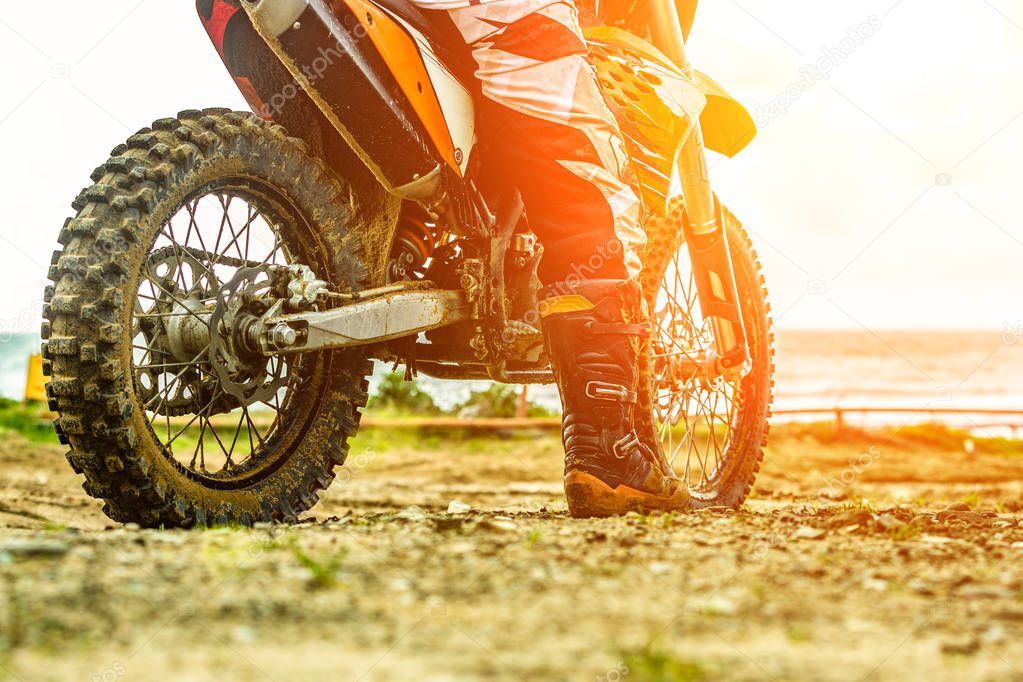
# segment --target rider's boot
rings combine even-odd
[[[566,454],[564,483],[570,514],[574,517],[604,517],[631,511],[684,510],[689,506],[689,490],[673,473],[655,444],[646,444],[638,437],[633,419],[637,398],[639,352],[646,352],[651,327],[638,283],[627,280],[590,280],[571,285],[555,285],[541,291],[541,308],[544,337],[561,396],[563,411],[563,440]]]

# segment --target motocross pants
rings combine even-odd
[[[497,168],[521,191],[530,226],[545,248],[538,275],[544,284],[575,280],[636,278],[641,270],[639,252],[647,242],[642,227],[640,202],[630,178],[623,139],[614,118],[604,100],[593,67],[589,63],[576,8],[571,0],[473,0],[412,0],[426,9],[445,10],[472,51],[484,97],[481,115],[481,150],[488,165]]]

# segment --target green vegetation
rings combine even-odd
[[[909,522],[896,526],[890,530],[890,537],[893,542],[905,542],[913,540],[919,537],[922,532],[922,528],[915,523]]]
[[[293,553],[295,558],[300,565],[309,571],[310,575],[309,585],[313,589],[328,589],[334,587],[338,584],[337,575],[347,555],[346,549],[324,560],[318,560],[306,554],[297,547],[293,547]]]
[[[963,497],[962,502],[969,506],[972,510],[976,508],[981,504],[980,495],[976,492],[972,492]]]
[[[517,412],[518,394],[512,387],[496,383],[491,385],[484,391],[473,391],[467,401],[457,409],[458,416],[466,418],[514,418]]]
[[[44,404],[34,402],[22,403],[7,399],[0,399],[0,430],[7,430],[17,432],[32,442],[57,442],[52,423],[52,417]]]
[[[786,632],[786,637],[790,642],[799,643],[808,642],[811,638],[811,631],[805,624],[792,624]]]
[[[467,400],[449,410],[442,410],[430,395],[420,389],[415,382],[405,381],[403,373],[397,372],[385,376],[370,399],[367,408],[370,413],[383,416],[456,416],[464,418],[512,418],[516,416],[519,397],[517,388],[509,385],[493,383],[484,390],[472,392]],[[541,406],[531,403],[527,407],[527,417],[544,417],[551,416],[550,412]]]
[[[705,665],[697,661],[679,658],[664,648],[654,639],[641,649],[626,650],[622,652],[622,662],[628,670],[628,679],[645,682],[697,682],[715,677]]]
[[[368,404],[368,409],[380,412],[394,412],[424,416],[433,416],[441,414],[442,410],[436,405],[432,397],[423,391],[413,382],[405,381],[403,374],[395,372],[385,376],[375,392],[371,397]]]

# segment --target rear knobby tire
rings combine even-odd
[[[75,471],[85,476],[84,491],[105,502],[103,509],[114,520],[154,527],[292,520],[317,502],[319,492],[332,483],[334,467],[343,464],[367,397],[366,375],[372,370],[362,351],[333,351],[313,355],[314,372],[303,386],[302,414],[294,418],[296,432],[281,436],[263,464],[227,481],[198,475],[169,456],[152,430],[138,399],[133,371],[131,319],[142,265],[163,223],[187,198],[227,178],[236,186],[252,187],[301,216],[305,225],[288,248],[305,256],[318,275],[349,291],[366,287],[367,274],[361,242],[345,225],[361,208],[358,194],[282,128],[245,113],[210,108],[156,121],[113,150],[111,158],[92,174],[93,185],[81,193],[72,206],[78,213],[64,224],[50,270],[42,332],[45,371],[53,378],[46,387],[51,410],[59,414],[54,426],[61,441],[71,447],[66,457]]]

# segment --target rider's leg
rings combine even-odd
[[[602,97],[594,71],[588,62],[574,4],[547,0],[500,0],[448,11],[471,48],[486,99],[483,124],[484,152],[489,166],[509,175],[522,192],[530,225],[545,246],[540,268],[543,329],[564,407],[565,482],[570,511],[576,516],[607,515],[637,509],[681,509],[688,505],[688,491],[664,465],[662,459],[636,436],[633,420],[637,385],[637,354],[644,351],[649,323],[636,279],[642,266],[637,252],[646,242],[640,220],[640,202],[627,176],[625,148],[617,125]]]
[[[640,202],[627,177],[627,156],[616,122],[603,99],[579,27],[574,4],[547,0],[499,0],[448,11],[450,16],[473,51],[483,92],[482,149],[489,166],[512,177],[523,194],[531,226],[546,248],[539,274],[545,285],[573,279],[637,277],[641,267],[638,252],[647,242],[640,223]]]

